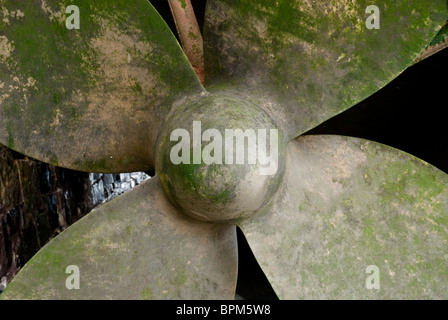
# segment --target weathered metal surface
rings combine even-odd
[[[291,141],[288,146],[285,180],[270,207],[253,219],[243,221],[239,223],[258,261],[279,297],[285,299],[446,299],[448,280],[448,175],[409,154],[374,142],[353,138],[337,136],[304,136]],[[379,267],[379,289],[367,289],[366,283],[370,274],[365,271],[371,265]]]
[[[111,1],[99,0],[75,2],[79,9],[80,29],[68,29],[65,24],[71,13],[66,14],[66,9],[73,1],[40,0],[35,2],[0,0],[0,143],[34,158],[56,165],[82,171],[101,172],[122,172],[145,171],[154,168],[153,148],[160,126],[171,106],[177,100],[202,92],[203,88],[179,45],[164,21],[146,0],[124,1]]]
[[[237,255],[235,226],[226,225],[214,225],[191,221],[177,212],[166,199],[157,176],[145,182],[134,189],[91,213],[70,227],[54,239],[26,264],[0,297],[4,299],[233,299],[236,285]],[[73,265],[79,268],[80,288],[69,290],[66,286],[66,281],[70,274],[65,273],[67,267]]]
[[[417,63],[422,60],[448,47],[448,19],[447,21],[431,42],[427,47],[418,57],[415,61],[415,63]]]
[[[446,0],[377,1],[381,16],[380,30],[368,29],[365,24],[368,1],[286,1],[209,0],[205,33],[207,82],[209,91],[231,95],[238,104],[221,114],[210,99],[212,116],[207,118],[207,105],[193,103],[209,97],[168,28],[146,0],[80,2],[81,30],[70,30],[65,27],[65,9],[70,1],[40,0],[30,5],[10,0],[0,0],[0,142],[27,155],[57,165],[84,171],[117,172],[153,169],[158,132],[165,124],[170,125],[160,137],[160,144],[177,125],[199,120],[221,131],[237,123],[244,128],[261,123],[267,128],[279,128],[287,141],[348,108],[378,90],[411,64],[447,19]],[[375,143],[352,138],[322,136],[298,138],[289,143],[285,178],[263,179],[246,187],[244,178],[254,170],[221,172],[214,166],[171,167],[168,174],[158,167],[166,193],[173,197],[190,192],[182,201],[191,201],[182,209],[194,211],[196,197],[202,197],[209,209],[218,204],[223,211],[206,217],[211,221],[243,218],[225,206],[234,194],[242,184],[249,197],[257,187],[260,195],[251,199],[256,209],[266,206],[251,219],[237,221],[280,298],[446,298],[447,271],[447,176],[421,161],[401,152]],[[157,176],[130,192],[107,204],[70,227],[39,252],[25,267],[8,287],[2,298],[123,299],[233,299],[237,268],[235,227],[223,224],[210,224],[190,219],[177,211],[166,197]],[[381,290],[367,290],[365,269],[373,264],[381,270]],[[67,290],[65,269],[72,264],[80,268],[80,290]],[[253,104],[260,106],[267,114],[256,113],[246,122]],[[169,147],[161,154],[160,165],[166,164]],[[270,184],[268,192],[260,191],[260,184]],[[191,189],[173,192],[172,186]]]
[[[258,100],[257,104],[271,115],[280,127],[285,127],[287,138],[292,139],[369,96],[388,83],[413,62],[440,29],[448,17],[446,0],[374,1],[380,12],[379,29],[367,29],[366,22],[371,14],[365,12],[372,2],[367,0],[348,1],[344,0],[320,1],[297,0],[263,1],[253,1],[209,0],[204,29],[206,76],[206,86],[232,85]]]
[[[173,110],[173,114],[168,118],[159,136],[156,147],[156,168],[164,190],[170,199],[185,213],[197,219],[208,221],[230,221],[251,215],[265,205],[276,192],[283,177],[285,164],[286,143],[281,132],[274,126],[266,113],[251,102],[239,99],[235,92],[216,92],[194,100]],[[172,140],[171,134],[179,129],[186,130],[186,134]],[[185,156],[181,163],[173,163],[173,152]]]

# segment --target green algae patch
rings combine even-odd
[[[303,136],[289,143],[285,179],[278,192],[269,205],[252,219],[238,222],[262,268],[279,297],[285,299],[442,299],[448,297],[445,288],[448,278],[445,266],[448,260],[448,228],[446,214],[448,210],[448,176],[425,162],[401,151],[374,142],[353,138],[337,136]],[[377,266],[380,277],[380,290],[369,290],[365,284],[370,274],[366,271],[369,266]],[[270,246],[264,245],[264,239],[269,239]]]
[[[200,97],[179,107],[165,123],[165,128],[158,137],[156,159],[156,169],[166,193],[172,202],[185,213],[193,218],[205,221],[228,221],[238,219],[253,214],[268,202],[279,186],[284,172],[284,151],[286,146],[281,129],[277,129],[268,115],[255,104],[239,97],[229,91],[214,92]],[[268,169],[273,171],[265,174]]]
[[[286,136],[291,139],[358,103],[384,86],[408,67],[428,44],[448,18],[445,0],[431,1],[380,1],[375,3],[380,13],[380,29],[367,29],[366,22],[369,16],[365,9],[373,3],[366,0],[354,1],[326,1],[316,2],[304,0],[292,1],[253,1],[247,0],[239,1],[221,0],[209,4],[204,28],[205,62],[209,83],[237,83],[241,89],[248,91],[247,95],[261,100],[260,108],[272,111],[271,115],[278,125],[285,128]]]
[[[143,300],[152,300],[152,293],[150,289],[148,288],[144,288],[141,293],[141,296]]]
[[[65,22],[68,16],[65,11],[72,2],[50,0],[42,1],[37,4],[3,0],[0,12],[5,27],[0,30],[0,56],[2,63],[0,81],[2,89],[0,113],[0,124],[5,128],[11,123],[10,133],[3,129],[0,133],[0,143],[13,146],[17,151],[45,162],[51,162],[51,153],[57,156],[59,165],[79,170],[118,172],[142,171],[151,164],[152,145],[142,148],[142,144],[154,141],[159,128],[172,103],[179,98],[199,93],[204,90],[195,73],[169,28],[148,1],[138,0],[132,7],[125,1],[97,1],[93,3],[77,3],[82,23],[79,30],[67,28]],[[127,156],[138,160],[133,163],[126,163]]]

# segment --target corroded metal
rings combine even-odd
[[[447,228],[447,176],[427,164],[402,152],[368,141],[339,137],[302,137],[285,143],[376,92],[411,64],[447,19],[446,0],[376,1],[381,13],[380,30],[365,27],[367,0],[351,1],[251,1],[209,0],[205,26],[206,92],[165,23],[146,0],[124,1],[95,0],[79,4],[83,19],[80,31],[65,29],[63,13],[70,1],[41,0],[39,6],[8,0],[0,0],[0,138],[0,142],[15,150],[44,161],[82,171],[116,172],[155,169],[160,174],[77,222],[53,240],[29,262],[9,286],[2,298],[113,298],[224,299],[233,297],[237,270],[235,226],[227,224],[230,219],[239,225],[280,298],[446,298]],[[228,129],[278,129],[285,152],[279,152],[279,173],[271,178],[254,177],[254,167],[219,167],[192,163],[177,167],[167,156],[172,148],[171,132],[179,127],[191,125],[195,121],[204,121],[204,127],[222,132]],[[370,291],[365,289],[365,269],[372,264],[382,269],[382,290]],[[67,290],[65,267],[77,265],[83,274],[80,290]]]
[[[153,153],[155,140],[165,116],[176,101],[204,91],[202,86],[178,43],[166,24],[147,0],[123,1],[95,1],[79,3],[80,29],[67,29],[65,20],[70,16],[64,12],[73,1],[39,0],[40,7],[33,3],[1,0],[0,8],[0,143],[34,158],[60,166],[81,171],[100,172],[118,172],[151,171],[154,167]]]
[[[448,47],[448,19],[447,21],[431,42],[425,49],[418,57],[413,63],[417,63],[421,61]]]
[[[285,180],[269,208],[264,209],[256,218],[239,223],[259,263],[280,299],[446,299],[448,278],[446,267],[448,256],[448,229],[446,223],[448,208],[448,175],[423,161],[401,151],[371,141],[339,136],[302,136],[290,142],[288,146]],[[369,266],[376,266],[379,272],[378,289],[373,289],[366,286],[369,274],[366,270]]]
[[[369,15],[365,10],[373,3],[368,0],[346,1],[317,1],[299,0],[293,1],[209,0],[204,28],[206,76],[206,86],[231,85],[253,99],[258,99],[257,104],[268,112],[278,125],[285,128],[286,136],[292,139],[363,100],[387,84],[411,64],[434,37],[448,18],[446,0],[374,1],[380,12],[379,29],[370,29],[365,25]]]
[[[282,132],[278,130],[266,113],[251,102],[240,99],[234,93],[220,92],[206,95],[197,100],[193,100],[175,110],[167,120],[158,140],[156,158],[156,167],[166,193],[175,204],[185,213],[197,219],[208,221],[229,221],[246,217],[254,214],[264,206],[276,192],[284,174],[286,145]],[[173,160],[173,150],[176,155],[181,152],[186,160],[179,163]],[[177,129],[185,132],[184,136],[171,136]],[[180,151],[179,146],[184,147]]]
[[[202,84],[205,76],[204,63],[203,38],[190,0],[168,0],[169,4],[180,40],[184,51]]]
[[[129,192],[95,210],[67,229],[37,253],[17,275],[1,296],[2,299],[233,299],[236,285],[237,267],[237,256],[235,227],[230,225],[213,225],[190,220],[181,214],[166,200],[157,175]],[[68,290],[66,282],[71,273],[66,273],[67,266],[75,266],[79,268],[79,289]]]

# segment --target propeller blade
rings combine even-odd
[[[0,142],[14,150],[48,163],[81,171],[113,173],[117,172],[150,171],[154,164],[153,154],[155,141],[161,125],[172,104],[204,90],[189,62],[167,25],[147,0],[119,1],[96,0],[79,2],[54,0],[31,2],[8,0],[0,0],[0,102]]]
[[[235,226],[225,225],[215,225],[192,221],[178,213],[165,197],[160,185],[159,178],[156,176],[114,200],[103,205],[68,228],[50,242],[35,255],[16,276],[1,296],[2,299],[234,299],[237,274],[237,251]],[[68,289],[76,285],[75,272],[79,272],[79,289]]]
[[[425,59],[444,49],[448,47],[448,19],[447,21],[440,31],[437,34],[428,46],[419,56],[414,63],[417,63],[424,59]]]
[[[374,142],[355,138],[323,135],[319,136],[302,136],[290,142],[288,146],[285,180],[270,205],[251,220],[238,223],[261,266],[280,299],[446,299],[448,280],[447,266],[448,260],[448,175],[423,161],[399,150]]]
[[[288,138],[292,139],[359,102],[377,91],[410,66],[448,19],[446,0],[375,1],[375,6],[371,6],[372,2],[367,0],[350,1],[340,0],[331,1],[283,0],[276,1],[226,0],[208,0],[204,30],[204,47],[207,89],[220,88],[225,84],[239,91],[269,113],[280,127],[284,127]]]

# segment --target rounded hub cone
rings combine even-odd
[[[158,140],[158,151],[156,155],[156,168],[165,191],[172,201],[187,214],[200,220],[213,221],[227,221],[249,216],[265,205],[277,189],[284,173],[285,145],[282,135],[265,112],[252,103],[228,94],[219,93],[206,95],[197,100],[180,107],[168,121]]]

